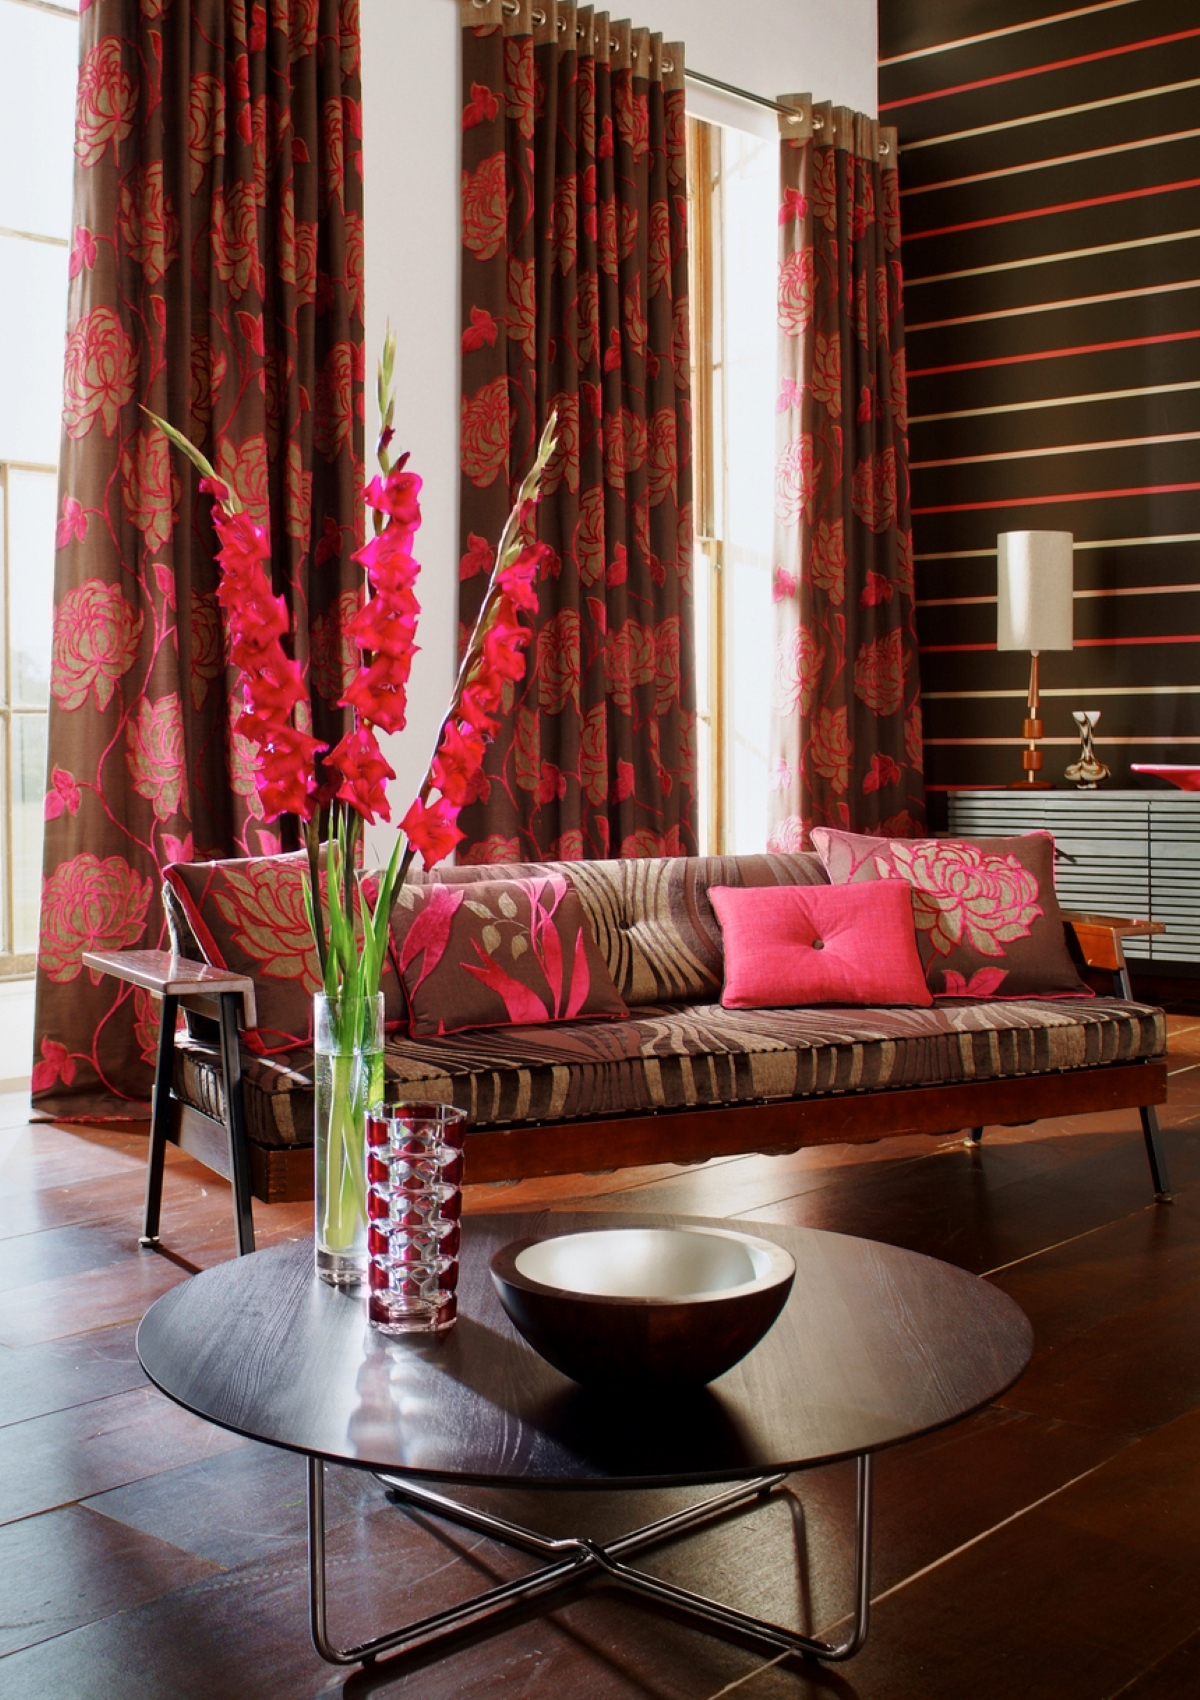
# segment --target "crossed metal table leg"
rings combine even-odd
[[[308,1458],[310,1619],[313,1643],[320,1656],[336,1666],[370,1662],[381,1654],[423,1651],[469,1626],[491,1621],[498,1630],[517,1607],[590,1577],[599,1577],[694,1618],[712,1628],[745,1635],[775,1649],[831,1662],[849,1659],[863,1646],[869,1627],[872,1458],[865,1453],[856,1458],[856,1531],[854,1573],[854,1605],[847,1636],[837,1644],[815,1639],[676,1586],[629,1565],[625,1559],[769,1493],[786,1479],[786,1472],[756,1477],[601,1545],[587,1538],[550,1538],[387,1473],[376,1472],[396,1498],[426,1512],[542,1558],[546,1563],[530,1574],[493,1587],[461,1603],[354,1646],[338,1649],[328,1638],[326,1591],[325,1469],[323,1459]]]

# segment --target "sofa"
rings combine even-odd
[[[414,877],[418,886],[564,874],[580,899],[591,930],[629,1012],[626,1019],[499,1027],[414,1039],[395,1021],[386,1041],[386,1077],[391,1094],[453,1103],[467,1111],[466,1180],[490,1182],[669,1162],[691,1164],[734,1153],[783,1153],[819,1143],[875,1141],[891,1135],[969,1130],[977,1140],[985,1126],[1124,1108],[1139,1110],[1156,1193],[1168,1187],[1153,1107],[1167,1097],[1163,1012],[1131,1000],[1121,945],[1122,934],[1150,925],[1098,917],[1066,917],[1075,960],[1125,995],[1014,999],[942,998],[931,1007],[723,1009],[722,933],[707,893],[712,886],[825,885],[825,868],[812,852],[731,857],[447,867]],[[311,1197],[312,1052],[296,1044],[279,1054],[255,1045],[258,1011],[272,986],[208,961],[196,912],[169,881],[164,890],[173,954],[124,953],[127,976],[173,1000],[164,1010],[153,1123],[158,1146],[171,1139],[234,1180],[240,1250],[254,1245],[249,1193],[268,1202]],[[145,1240],[157,1244],[158,1213],[153,1138]],[[257,866],[258,884],[281,876],[286,857]],[[188,1031],[175,1033],[176,1010],[187,1011]],[[95,966],[121,971],[99,956]]]

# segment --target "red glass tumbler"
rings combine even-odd
[[[370,1323],[384,1333],[441,1332],[456,1321],[463,1162],[466,1112],[444,1104],[412,1101],[372,1106],[367,1116],[368,1244],[368,1311]]]

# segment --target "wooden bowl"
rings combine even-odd
[[[491,1274],[502,1304],[517,1330],[540,1355],[572,1379],[585,1384],[619,1381],[681,1386],[705,1384],[727,1371],[757,1345],[781,1313],[794,1281],[795,1264],[790,1254],[771,1241],[730,1230],[681,1226],[668,1228],[609,1228],[545,1239],[521,1239],[503,1247],[491,1259]]]

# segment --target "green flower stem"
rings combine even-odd
[[[350,1055],[331,1056],[330,1123],[326,1139],[324,1205],[321,1227],[321,1242],[331,1251],[345,1251],[353,1247],[360,1222],[365,1220],[366,1202],[365,1167],[365,1095],[354,1075],[367,1074],[366,1060]]]

